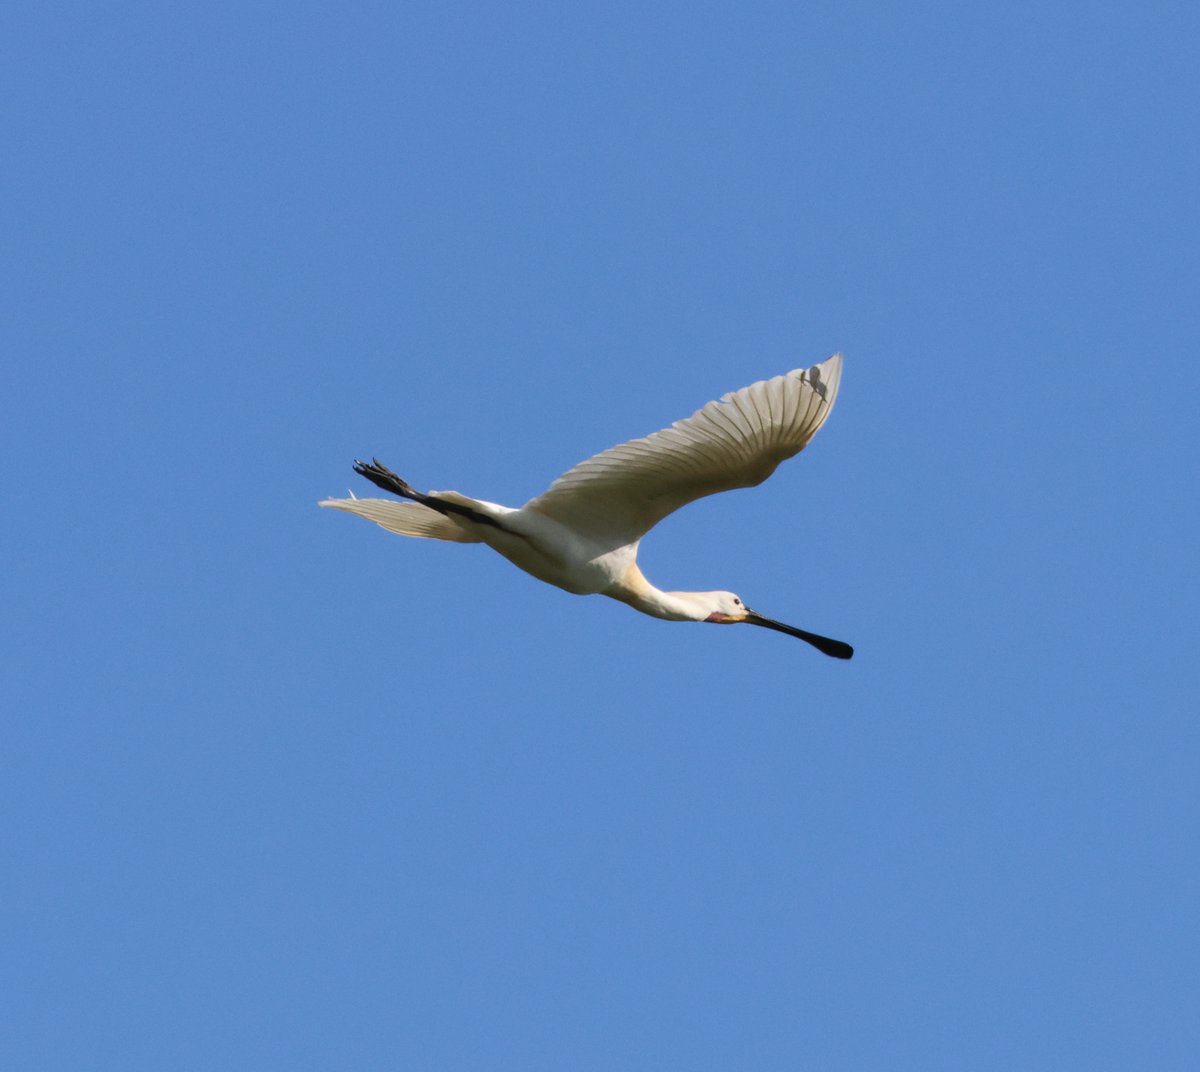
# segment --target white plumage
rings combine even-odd
[[[850,646],[776,622],[747,609],[738,597],[728,592],[663,592],[642,577],[636,561],[640,539],[664,517],[697,498],[764,482],[781,462],[801,451],[825,422],[836,398],[843,368],[840,353],[824,362],[750,385],[704,406],[692,416],[650,436],[620,444],[587,459],[557,478],[547,490],[517,510],[452,492],[419,493],[380,463],[355,462],[355,470],[386,490],[414,501],[351,498],[323,500],[320,505],[360,515],[397,534],[462,542],[484,542],[530,574],[575,594],[605,594],[663,619],[758,624],[797,636],[836,658],[850,658]]]

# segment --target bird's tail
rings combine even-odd
[[[371,498],[361,499],[353,496],[347,499],[329,499],[321,501],[318,505],[352,513],[374,522],[390,532],[408,536],[468,543],[481,542],[479,538],[457,523],[454,517],[441,514],[430,508],[415,502],[401,502]]]

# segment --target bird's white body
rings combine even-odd
[[[484,542],[533,577],[577,595],[602,594],[626,603],[644,613],[667,620],[755,621],[810,639],[812,635],[759,618],[729,592],[664,592],[649,583],[636,565],[640,539],[663,517],[695,499],[722,491],[761,484],[782,461],[801,451],[827,418],[837,395],[842,365],[840,353],[808,369],[794,371],[734,392],[656,434],[613,447],[583,462],[558,478],[546,492],[516,509],[451,492],[416,493],[380,464],[356,463],[356,470],[388,490],[417,502],[352,498],[324,500],[320,505],[354,513],[402,535],[465,542]]]

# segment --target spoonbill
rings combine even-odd
[[[827,655],[848,660],[854,652],[850,645],[773,620],[750,610],[737,595],[727,591],[696,592],[662,591],[650,584],[636,565],[640,539],[668,514],[701,497],[762,483],[784,461],[802,450],[824,423],[835,401],[843,367],[840,353],[818,364],[755,383],[709,403],[688,418],[649,436],[617,445],[583,461],[556,479],[548,490],[516,509],[449,491],[419,492],[380,462],[354,461],[353,470],[380,488],[409,502],[370,498],[325,499],[318,505],[357,514],[398,535],[488,545],[530,575],[574,594],[603,594],[659,619],[762,626],[802,639]]]

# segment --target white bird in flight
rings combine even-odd
[[[322,500],[318,505],[354,513],[400,535],[488,545],[532,576],[575,594],[604,594],[647,614],[664,620],[756,624],[800,638],[831,657],[849,659],[854,651],[848,644],[784,624],[751,611],[736,594],[725,591],[699,592],[661,591],[648,582],[636,564],[640,539],[668,514],[701,497],[762,483],[781,462],[802,450],[824,423],[836,399],[842,368],[840,353],[823,362],[748,386],[705,405],[692,416],[650,436],[620,444],[585,460],[556,479],[547,491],[515,509],[449,491],[419,492],[377,460],[353,463],[355,471],[383,489],[410,502],[358,498]]]

